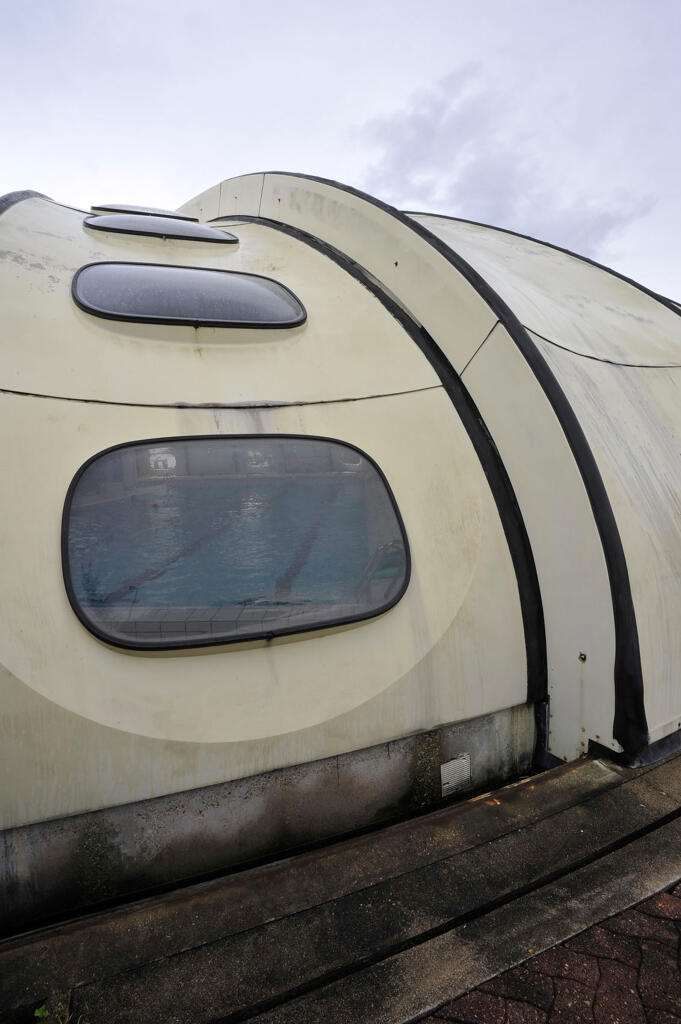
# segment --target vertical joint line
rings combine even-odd
[[[470,357],[458,376],[462,377],[470,364],[480,351],[496,328],[500,324],[500,320],[498,318],[489,331]]]

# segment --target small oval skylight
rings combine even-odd
[[[113,214],[87,217],[85,221],[87,227],[103,231],[170,238],[233,244],[238,242],[238,238],[229,232],[217,230],[202,224],[181,219],[149,215],[129,214]]]
[[[188,221],[198,221],[198,218],[181,214],[175,211],[159,208],[148,207],[123,204],[107,203],[109,204],[100,204],[91,206],[91,210],[94,214],[102,211],[108,213],[125,213],[136,214],[144,216],[153,216],[168,217]]]
[[[224,327],[285,328],[297,326],[305,322],[306,312],[302,304],[292,292],[282,284],[258,275],[222,270],[140,263],[106,262],[86,265],[78,270],[73,279],[72,290],[74,301],[84,311],[103,318],[126,321]]]

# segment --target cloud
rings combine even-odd
[[[656,202],[650,194],[621,188],[614,192],[603,184],[602,168],[591,167],[593,181],[574,186],[568,168],[574,167],[575,153],[560,137],[561,109],[556,109],[543,119],[540,107],[523,104],[524,92],[508,82],[506,91],[486,80],[484,66],[470,62],[438,81],[432,89],[415,94],[405,108],[365,123],[357,129],[360,140],[371,147],[376,156],[364,175],[364,189],[403,209],[445,213],[526,233],[587,255],[596,255],[607,240],[650,211]],[[580,140],[580,151],[585,156],[579,171],[589,167],[588,140]]]

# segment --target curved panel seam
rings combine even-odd
[[[305,401],[261,401],[225,403],[193,403],[187,402],[159,403],[124,402],[111,399],[89,398],[31,392],[0,388],[0,394],[68,402],[76,402],[117,407],[178,409],[179,410],[240,410],[289,408],[349,403],[415,394],[425,391],[442,389],[442,383],[428,386],[393,392],[382,392],[364,395]]]
[[[482,349],[497,327],[500,323],[499,319],[497,319],[492,326],[486,335],[469,358],[460,372],[459,376],[463,379],[463,377],[466,371],[475,358]]]
[[[647,369],[677,369],[681,368],[681,363],[628,363],[593,355],[573,349],[541,334],[538,330],[527,325],[523,325],[523,327],[537,337],[554,347],[578,357],[609,365],[628,368]]]
[[[644,703],[642,669],[635,612],[623,546],[615,518],[599,468],[578,419],[559,383],[527,331],[510,308],[482,276],[454,250],[419,222],[378,199],[349,186],[311,175],[272,171],[269,175],[312,181],[348,194],[379,209],[418,235],[464,277],[497,316],[522,354],[547,397],[569,444],[585,486],[601,541],[609,576],[614,618],[616,646],[614,681],[615,689],[615,709],[613,735],[629,756],[635,755],[648,744],[648,730]]]
[[[291,225],[257,216],[236,214],[218,218],[227,221],[232,219],[258,223],[297,238],[328,257],[369,290],[412,338],[434,369],[454,406],[479,458],[498,511],[516,576],[525,638],[528,681],[527,702],[545,701],[548,693],[546,643],[542,601],[533,553],[518,501],[499,453],[480,413],[456,371],[432,337],[412,319],[409,313],[389,296],[373,276],[366,273],[356,262],[321,239]]]

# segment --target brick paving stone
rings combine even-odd
[[[672,921],[652,917],[641,913],[637,910],[630,910],[607,920],[601,923],[606,930],[629,935],[644,939],[651,939],[671,945],[676,948],[678,941],[678,933]]]
[[[671,954],[669,948],[659,943],[648,940],[642,942],[642,962],[639,972],[639,991],[646,1007],[678,1014],[681,1012],[681,979],[679,975],[679,965],[677,957]]]
[[[670,1014],[664,1011],[652,1010],[647,1010],[647,1024],[681,1024],[681,1016]]]
[[[600,964],[600,978],[593,1004],[593,1012],[595,1024],[647,1024],[645,1010],[637,988],[638,970],[607,959]]]
[[[547,975],[528,970],[525,966],[521,966],[496,977],[480,986],[482,990],[510,1000],[516,1000],[529,1003],[542,1010],[548,1011],[552,1006],[554,998],[554,988],[552,978]]]
[[[505,1002],[502,998],[476,990],[468,994],[460,997],[436,1011],[439,1018],[446,1021],[461,1022],[461,1024],[504,1024],[506,1016],[506,1009]]]
[[[585,985],[570,978],[556,978],[554,982],[556,991],[554,1005],[548,1017],[548,1024],[593,1024],[594,1020],[592,1008],[595,986]]]
[[[632,909],[596,925],[567,941],[484,983],[467,995],[454,1000],[427,1020],[471,1024],[634,1024],[681,1024],[681,885],[679,881],[670,893],[663,893]]]
[[[519,1002],[509,1000],[506,1005],[507,1011],[507,1015],[505,1024],[546,1024],[548,1017],[547,1012],[540,1009],[526,1002]]]
[[[657,896],[647,901],[638,908],[645,914],[655,917],[677,920],[681,920],[681,899],[669,893],[662,893]]]
[[[563,946],[558,946],[552,948],[528,961],[526,965],[529,970],[542,973],[554,978],[569,978],[587,986],[595,988],[598,981],[598,965],[595,958],[567,949]]]
[[[630,936],[623,934],[618,934],[596,925],[569,940],[564,944],[567,949],[597,957],[619,961],[631,967],[638,968],[641,961],[641,953],[639,943]]]

